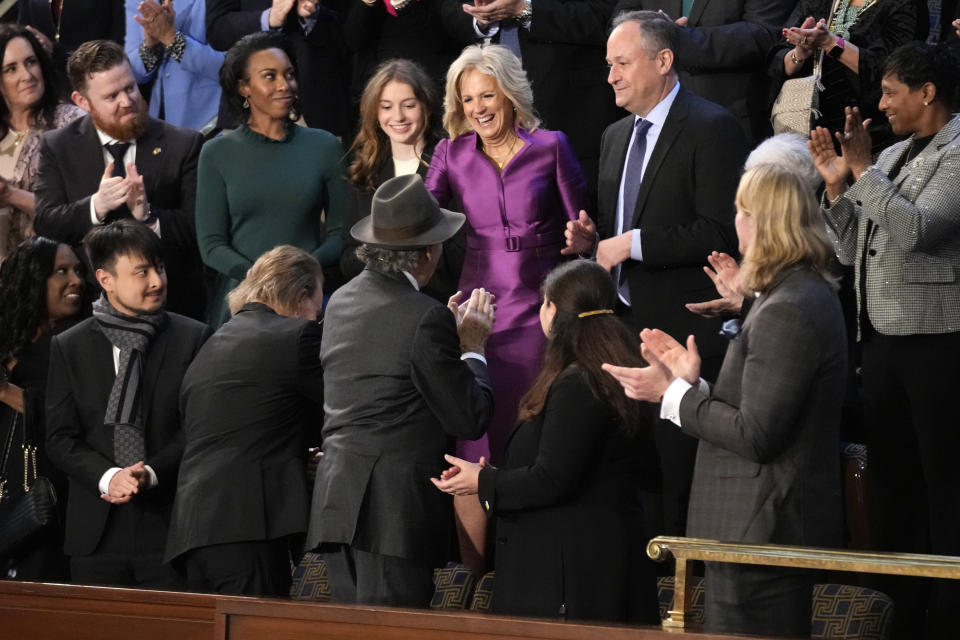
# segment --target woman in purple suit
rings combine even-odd
[[[538,371],[545,342],[539,323],[540,286],[547,273],[561,261],[566,221],[576,219],[587,202],[586,180],[564,133],[537,129],[540,123],[532,108],[532,91],[518,59],[505,46],[468,46],[447,71],[444,124],[451,138],[437,144],[425,184],[444,208],[464,212],[467,218],[465,258],[459,284],[461,292],[484,286],[496,296],[497,318],[485,352],[495,393],[495,413],[485,437],[475,442],[458,441],[456,455],[471,461],[498,461],[515,422],[520,398],[528,391]],[[476,500],[455,498],[462,561],[475,570],[482,570],[485,517]]]

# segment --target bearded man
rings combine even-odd
[[[198,319],[204,318],[205,296],[194,222],[197,161],[203,138],[196,132],[179,128],[148,116],[146,103],[140,94],[129,62],[122,48],[112,41],[97,40],[84,43],[71,54],[66,67],[73,88],[72,101],[89,114],[42,139],[36,187],[36,217],[33,225],[37,233],[77,247],[90,228],[128,217],[144,224],[161,238],[163,260],[168,270],[169,284],[168,309]]]

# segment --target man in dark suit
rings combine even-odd
[[[535,108],[542,119],[544,128],[562,131],[567,135],[587,178],[591,197],[596,194],[600,137],[605,127],[624,114],[611,100],[610,90],[605,81],[607,70],[603,59],[607,30],[616,0],[477,0],[475,6],[465,5],[459,0],[441,0],[444,22],[449,32],[465,45],[491,36],[493,42],[509,47],[520,58],[533,90]]]
[[[771,83],[766,70],[768,52],[779,40],[781,27],[785,26],[796,0],[619,0],[615,13],[634,10],[662,10],[682,27],[678,30],[675,53],[680,83],[693,93],[726,107],[738,118],[748,139],[755,144],[771,135],[770,112],[772,102]]]
[[[67,475],[70,481],[64,550],[71,558],[71,574],[74,582],[139,586],[162,589],[179,586],[177,575],[162,560],[169,512],[183,448],[178,399],[181,380],[189,364],[211,331],[203,324],[164,310],[166,282],[160,239],[144,225],[128,219],[94,227],[84,241],[103,295],[94,305],[94,317],[53,338],[46,401],[48,454],[53,464]]]
[[[321,352],[325,389],[323,455],[318,467],[306,547],[325,553],[334,598],[340,601],[382,605],[427,607],[433,593],[432,570],[446,561],[453,504],[450,497],[436,491],[428,480],[443,471],[449,436],[472,439],[481,436],[492,413],[492,393],[482,352],[494,318],[490,294],[479,289],[459,308],[452,298],[449,309],[420,291],[434,273],[444,242],[455,234],[465,219],[462,214],[441,210],[416,174],[391,178],[375,192],[370,215],[355,224],[351,233],[364,244],[359,251],[368,266],[361,274],[336,291],[327,306]]]
[[[287,596],[291,584],[290,551],[297,551],[307,527],[309,495],[305,465],[308,444],[319,444],[322,421],[323,373],[320,363],[321,326],[317,322],[323,306],[323,279],[320,264],[306,251],[284,244],[262,255],[229,297],[234,316],[207,341],[183,377],[181,401],[186,442],[178,483],[167,547],[167,558],[183,557],[190,589],[237,595]]]
[[[197,247],[194,219],[197,162],[202,139],[198,133],[175,127],[148,116],[128,61],[120,44],[103,40],[84,43],[70,58],[68,70],[73,88],[72,100],[90,115],[43,136],[36,185],[36,215],[34,226],[38,234],[77,246],[90,228],[123,218],[132,218],[156,232],[161,241],[170,282],[169,309],[191,317],[203,318],[205,303],[201,263]]]
[[[226,51],[245,35],[259,31],[278,30],[285,34],[293,47],[299,88],[299,97],[304,119],[309,127],[325,129],[338,136],[346,135],[354,117],[348,95],[348,87],[350,75],[340,13],[329,6],[330,2],[321,3],[316,0],[206,0],[206,40],[215,50]],[[238,126],[227,113],[222,99],[218,127],[231,128]]]
[[[673,335],[696,335],[708,375],[716,374],[725,348],[718,320],[699,317],[685,309],[685,303],[711,299],[713,286],[702,270],[711,251],[733,252],[736,247],[733,227],[735,190],[747,149],[746,140],[736,120],[726,109],[689,93],[679,84],[673,54],[678,27],[663,15],[644,10],[620,15],[608,40],[607,59],[617,104],[632,113],[605,130],[601,146],[597,227],[584,216],[568,225],[568,237],[595,251],[597,261],[611,271],[617,283],[623,316],[635,328],[664,327]],[[664,484],[664,533],[683,536],[696,442],[662,421],[655,428]]]

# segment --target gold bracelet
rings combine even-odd
[[[791,60],[795,65],[799,66],[803,64],[806,59],[798,59],[795,54],[796,52],[796,47],[790,51],[789,56]]]

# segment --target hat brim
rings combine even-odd
[[[457,233],[467,219],[464,214],[444,209],[438,208],[441,215],[438,223],[422,233],[400,241],[387,241],[378,237],[373,226],[372,216],[369,214],[354,224],[350,231],[352,237],[362,243],[373,247],[394,250],[410,250],[424,248],[447,241]]]

